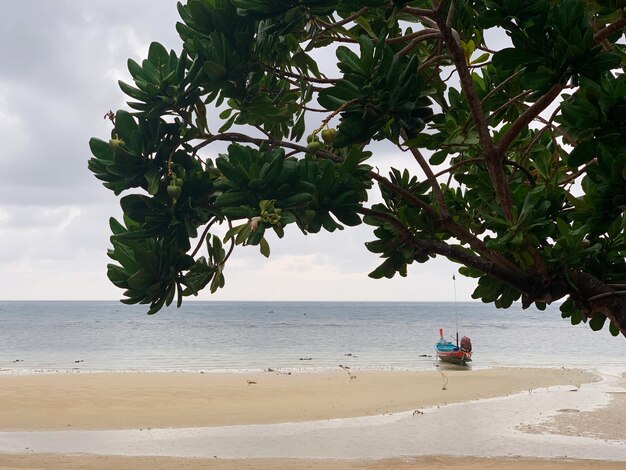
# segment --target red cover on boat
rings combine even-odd
[[[463,336],[461,339],[460,343],[461,349],[462,349],[469,352],[472,351],[472,347],[470,338],[466,336]]]

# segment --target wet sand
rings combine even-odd
[[[581,370],[504,368],[488,370],[449,370],[421,372],[339,370],[331,373],[291,373],[264,372],[233,374],[170,373],[58,374],[0,377],[0,431],[117,430],[136,430],[144,428],[184,428],[279,423],[379,415],[410,411],[418,413],[423,408],[503,396],[558,385],[567,385],[572,390],[597,379],[593,373]],[[163,456],[69,455],[33,453],[29,448],[20,454],[0,454],[0,469],[69,469],[169,469],[173,468],[230,470],[239,468],[267,470],[276,468],[333,470],[344,469],[432,469],[451,468],[460,470],[499,469],[507,470],[622,469],[625,462],[571,459],[549,459],[470,457],[466,458],[425,456],[412,458],[375,460],[335,460],[184,458]],[[564,413],[532,427],[528,432],[549,433],[577,436],[591,435],[607,439],[623,439],[625,412],[622,392],[613,392],[610,406],[580,413]]]

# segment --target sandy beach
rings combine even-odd
[[[310,460],[231,460],[209,459],[186,459],[163,457],[72,456],[42,455],[0,455],[0,469],[5,470],[126,470],[140,470],[144,469],[161,470],[183,469],[188,470],[236,470],[240,469],[253,470],[273,470],[277,469],[296,470],[437,470],[445,469],[466,470],[623,470],[624,462],[607,462],[591,460],[569,460],[565,459],[551,460],[516,458],[510,459],[431,457],[383,460],[377,461],[332,461]]]
[[[343,370],[320,373],[289,373],[277,371],[229,374],[207,373],[66,373],[0,376],[0,432],[28,431],[135,430],[170,428],[198,428],[253,424],[259,425],[384,415],[401,412],[419,413],[425,408],[503,396],[565,384],[572,391],[599,378],[592,373],[584,370],[503,368],[476,371],[452,370],[409,372],[403,371],[365,371]],[[349,468],[379,469],[386,468],[452,468],[470,470],[482,468],[525,469],[595,468],[602,469],[623,468],[624,462],[602,462],[593,460],[505,458],[420,457],[403,459],[332,460],[264,459],[186,459],[163,456],[121,456],[44,454],[25,449],[25,453],[0,453],[0,469],[156,468],[213,468],[217,469],[256,468],[332,469]],[[569,414],[529,427],[528,433],[547,433],[626,440],[624,395],[616,392],[607,407],[582,413]]]

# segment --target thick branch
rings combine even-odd
[[[512,221],[512,197],[505,178],[502,162],[502,155],[495,146],[489,129],[487,120],[485,116],[468,67],[466,61],[465,55],[458,41],[454,31],[446,24],[446,18],[439,16],[437,22],[452,56],[462,87],[467,99],[471,115],[476,127],[480,143],[483,150],[488,172],[493,185],[496,197],[501,205],[507,220]]]
[[[504,155],[517,136],[544,110],[558,97],[565,86],[561,84],[555,85],[544,95],[525,111],[509,128],[499,141],[497,147],[497,153],[502,156]]]
[[[601,30],[597,32],[594,36],[594,43],[598,44],[607,39],[610,35],[619,30],[626,27],[626,18],[621,18],[611,23]]]

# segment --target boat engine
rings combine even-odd
[[[464,335],[461,339],[460,344],[461,349],[465,351],[470,352],[472,351],[472,346],[470,338]]]

